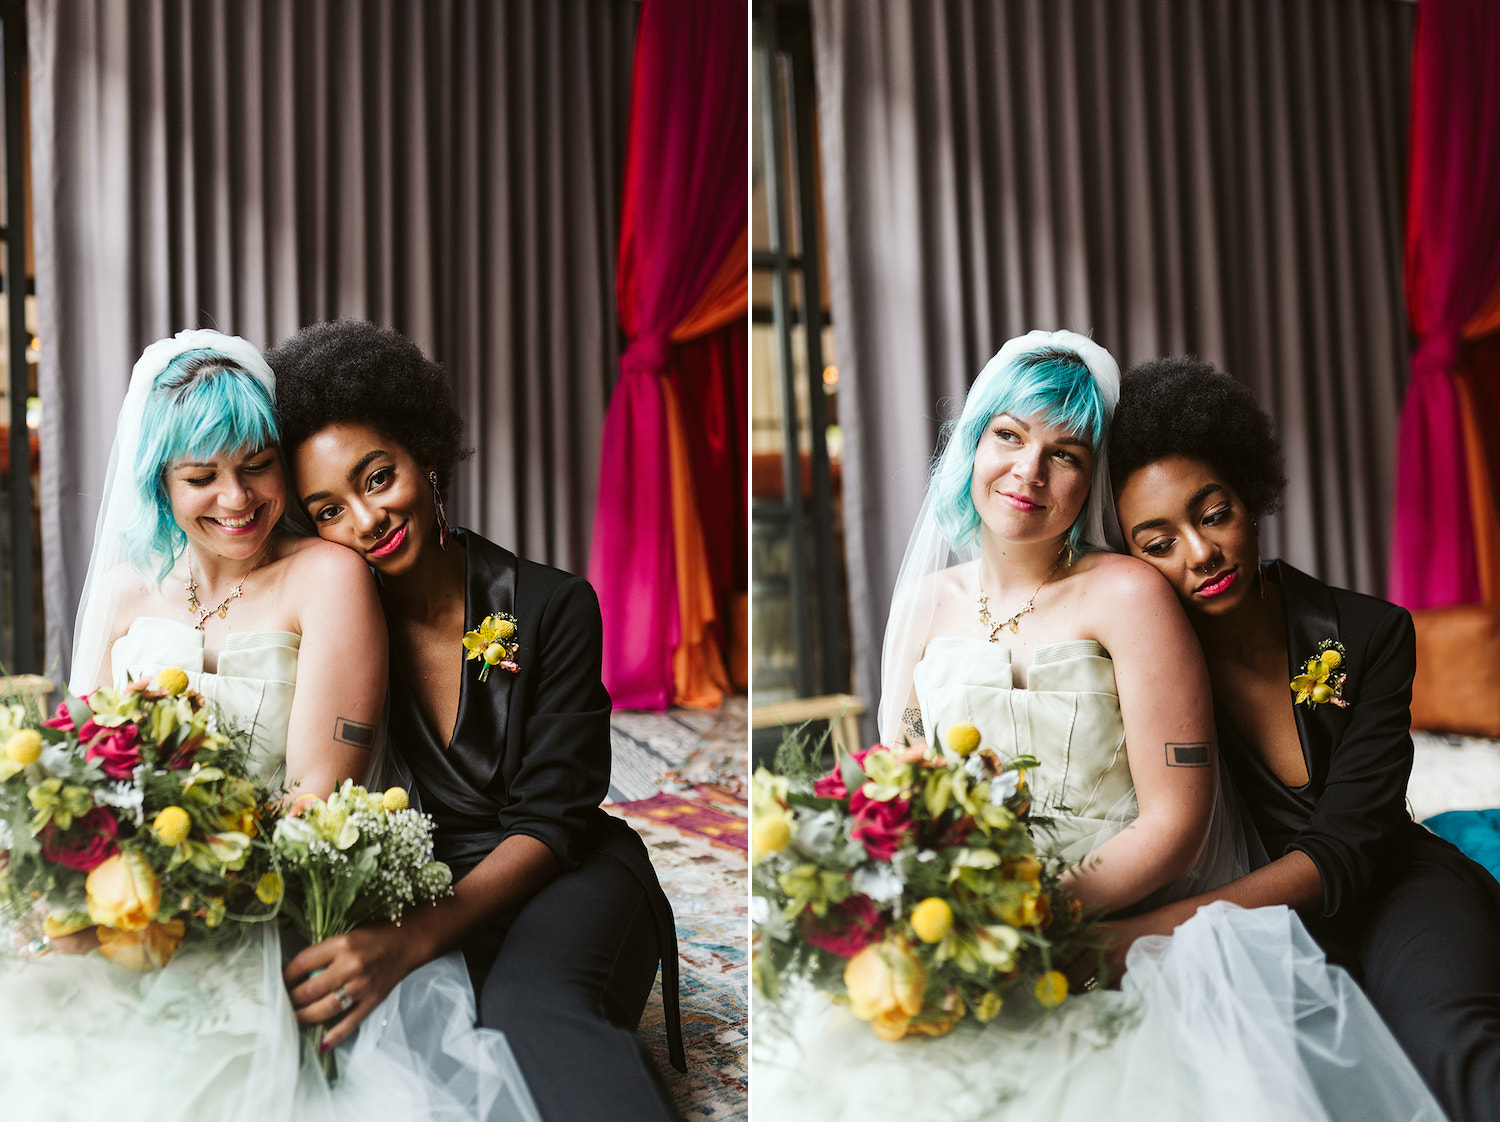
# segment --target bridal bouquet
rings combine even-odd
[[[1067,980],[1053,965],[1082,945],[1086,927],[1076,903],[1059,884],[1063,861],[1038,847],[1025,770],[1038,764],[1030,756],[1004,760],[983,745],[976,727],[960,723],[923,752],[877,746],[844,758],[823,775],[805,741],[790,734],[777,755],[775,771],[759,768],[752,785],[752,914],[757,932],[752,970],[759,992],[774,999],[787,976],[808,980],[892,1042],[909,1034],[944,1035],[968,1013],[988,1022],[1013,994],[1050,1009],[1067,999]]]
[[[433,903],[451,892],[451,873],[447,865],[433,859],[432,817],[409,808],[407,793],[398,787],[374,794],[348,780],[325,801],[312,796],[300,796],[276,824],[272,841],[284,877],[282,908],[304,938],[313,944],[352,930],[370,918],[398,922],[406,910],[417,903]],[[325,1074],[333,1077],[332,1055],[320,1052],[324,1025],[312,1027],[307,1040],[320,1057]]]
[[[242,924],[274,917],[277,891],[269,847],[259,837],[261,819],[271,793],[251,777],[248,743],[220,728],[208,701],[187,688],[187,674],[171,667],[118,691],[104,687],[83,699],[69,699],[46,721],[20,703],[0,704],[0,915],[22,928],[38,913],[45,913],[43,931],[53,938],[94,926],[105,956],[141,972],[165,965],[184,941],[208,942],[233,933]]]

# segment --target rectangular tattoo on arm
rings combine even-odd
[[[1168,766],[1179,767],[1205,767],[1210,766],[1209,743],[1179,743],[1167,742],[1166,747],[1166,761]]]
[[[335,741],[368,750],[373,747],[375,726],[352,721],[346,718],[338,717],[336,721],[334,737]]]

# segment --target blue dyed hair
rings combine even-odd
[[[125,530],[127,555],[134,569],[148,576],[155,566],[157,582],[166,579],[186,545],[186,536],[173,517],[164,474],[172,462],[187,457],[206,459],[245,447],[260,448],[279,443],[279,430],[271,394],[263,383],[227,357],[207,348],[180,353],[156,378],[144,407],[136,462],[131,466],[138,514]]]
[[[1023,420],[1037,418],[1087,441],[1098,457],[1106,435],[1111,409],[1084,359],[1072,350],[1053,346],[1024,353],[1001,369],[982,371],[966,400],[960,418],[946,426],[946,443],[934,466],[930,483],[933,515],[957,551],[975,541],[981,521],[971,496],[973,465],[979,440],[992,419],[1001,412]],[[1069,530],[1068,545],[1078,552],[1093,496],[1092,492]]]

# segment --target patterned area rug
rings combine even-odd
[[[614,764],[609,811],[624,819],[643,836],[675,915],[680,953],[680,996],[688,1073],[682,1074],[669,1067],[659,983],[645,1011],[639,1033],[655,1055],[666,1084],[688,1122],[744,1122],[748,1117],[747,1051],[748,1039],[748,933],[747,808],[743,797],[747,751],[746,699],[734,696],[715,712],[672,710],[665,714],[617,713],[611,718]]]

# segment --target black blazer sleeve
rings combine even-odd
[[[508,733],[523,743],[521,763],[509,785],[509,801],[500,814],[504,835],[525,834],[544,842],[568,871],[578,866],[587,845],[590,825],[607,795],[611,760],[609,734],[610,699],[602,681],[602,622],[596,595],[585,579],[570,576],[552,589],[541,613],[532,660],[534,675],[530,691],[515,716],[522,719]]]
[[[1378,604],[1384,610],[1373,622],[1362,647],[1347,647],[1350,708],[1336,715],[1345,721],[1341,737],[1323,741],[1328,753],[1326,777],[1310,822],[1289,848],[1304,851],[1319,868],[1324,890],[1323,915],[1331,917],[1362,902],[1375,882],[1387,845],[1411,825],[1404,800],[1413,760],[1409,710],[1415,665],[1415,634],[1410,614],[1400,607],[1361,597],[1361,613]]]

